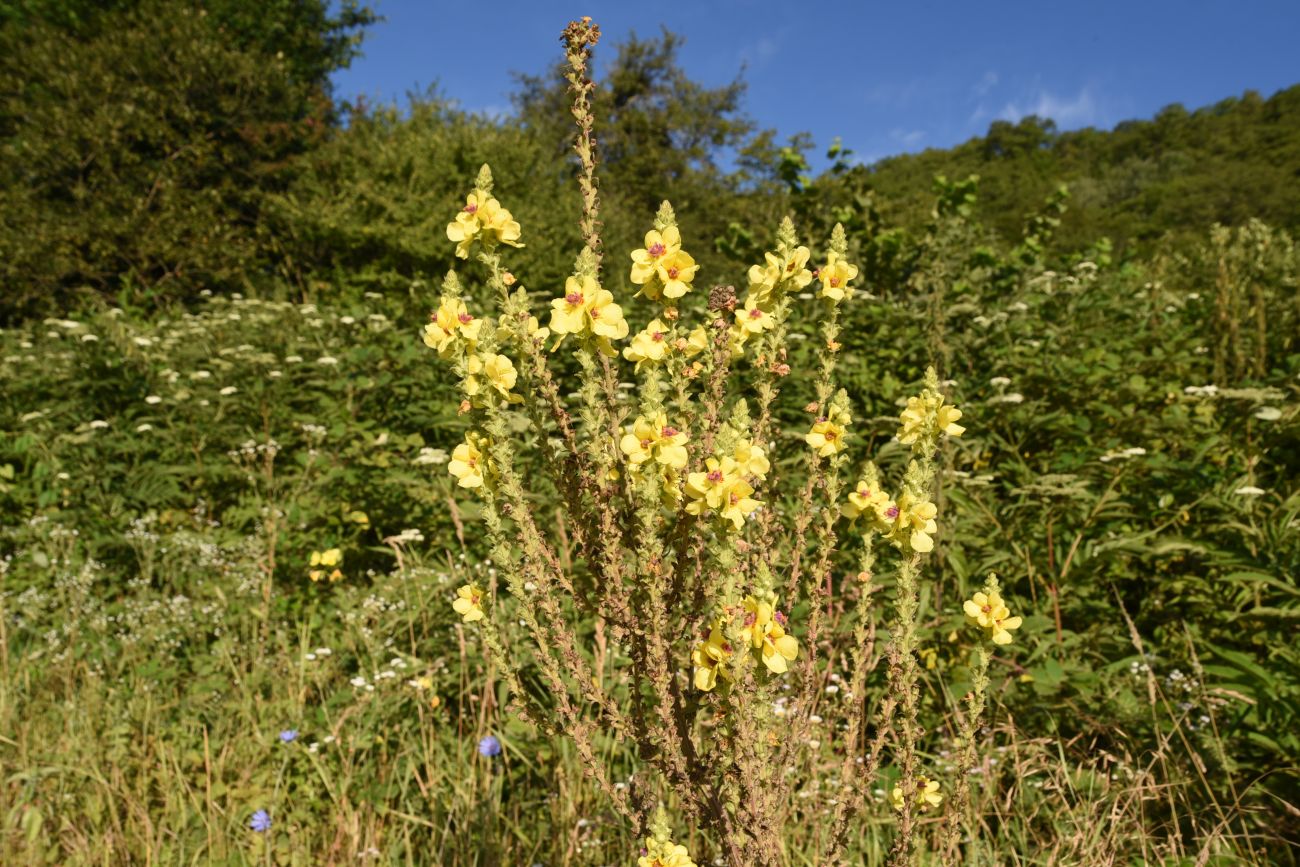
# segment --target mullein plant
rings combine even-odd
[[[576,123],[584,242],[570,275],[540,311],[506,266],[526,235],[494,193],[491,171],[485,165],[446,234],[497,300],[495,316],[471,308],[458,273],[449,272],[423,338],[459,379],[468,430],[447,466],[458,487],[479,500],[500,586],[464,585],[452,601],[455,612],[476,630],[509,688],[512,710],[542,731],[571,738],[593,781],[646,844],[639,863],[653,867],[690,867],[688,848],[671,840],[666,806],[703,831],[732,866],[786,864],[782,828],[800,781],[787,773],[809,735],[824,674],[840,656],[849,658],[851,706],[842,773],[851,794],[838,800],[819,863],[837,863],[886,758],[897,768],[895,862],[911,858],[918,817],[944,803],[940,785],[919,759],[917,621],[923,564],[940,526],[933,490],[941,439],[961,435],[960,411],[945,402],[933,369],[902,415],[898,438],[914,455],[894,494],[871,463],[849,489],[853,412],[836,381],[840,308],[851,299],[858,268],[848,261],[845,233],[836,225],[823,260],[815,264],[787,218],[778,229],[775,248],[750,269],[743,298],[730,286],[701,287],[700,270],[671,206],[666,201],[624,268],[651,316],[630,324],[625,304],[604,286],[588,65],[600,31],[587,19],[571,23],[564,34]],[[810,287],[821,330],[806,430],[796,438],[777,429],[772,408],[788,375],[787,330],[799,294]],[[875,665],[873,596],[882,572],[896,581],[897,604],[889,630],[887,698],[868,715],[866,678]],[[632,747],[643,766],[632,786],[615,786],[607,762],[609,739]],[[835,593],[858,605],[852,633],[833,635],[826,612]],[[564,557],[547,523],[556,505],[580,559]],[[780,478],[773,454],[803,452],[802,482]],[[552,358],[564,354],[577,360],[577,392],[553,370]],[[1001,617],[1003,635],[1013,628],[994,589],[981,627]],[[798,505],[788,520],[770,506],[788,492]],[[983,692],[962,729],[973,745]],[[832,575],[855,557],[857,578],[838,583]],[[594,635],[615,652],[589,653]],[[637,388],[621,392],[617,383],[630,374]],[[525,668],[545,689],[526,687]],[[532,435],[515,434],[522,417]]]

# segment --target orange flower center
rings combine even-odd
[[[661,243],[655,243],[648,248],[647,253],[653,258],[658,258],[665,254],[665,246]]]
[[[580,292],[570,292],[565,297],[566,302],[571,305],[581,305],[584,299],[583,296]]]

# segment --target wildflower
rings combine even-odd
[[[620,306],[614,303],[612,293],[600,287],[592,276],[570,276],[566,281],[566,293],[563,297],[552,300],[552,316],[549,330],[559,336],[552,349],[557,348],[567,334],[595,336],[600,342],[603,353],[613,354],[607,341],[626,337],[629,329]]]
[[[939,783],[924,776],[918,776],[916,782],[915,801],[921,810],[925,811],[933,807],[938,807],[943,799],[943,795],[939,793]],[[891,793],[891,802],[896,810],[902,810],[905,803],[905,797],[901,787],[895,786]]]
[[[858,268],[844,260],[841,255],[832,250],[828,253],[827,262],[818,272],[818,278],[822,285],[819,297],[828,298],[836,302],[844,300],[852,291],[848,285],[850,281],[858,276]]]
[[[417,457],[412,460],[417,464],[439,464],[447,462],[448,456],[445,450],[432,447],[422,447]]]
[[[620,441],[620,449],[627,455],[631,465],[638,466],[652,459],[660,464],[677,469],[685,467],[689,456],[684,446],[689,440],[688,434],[668,424],[665,412],[658,412],[652,420],[639,416]]]
[[[495,246],[498,242],[520,248],[521,227],[509,211],[502,207],[498,201],[482,190],[474,190],[467,196],[466,204],[446,230],[447,237],[456,244],[456,255],[463,259],[468,258],[470,247],[476,239],[487,246]]]
[[[775,321],[769,312],[762,309],[758,304],[756,296],[751,294],[746,300],[743,308],[735,311],[736,326],[745,336],[761,334],[775,325]]]
[[[312,551],[309,564],[313,567],[326,567],[321,569],[313,568],[309,573],[310,580],[317,583],[326,577],[325,568],[333,568],[328,577],[331,583],[339,581],[344,577],[342,572],[337,568],[342,562],[342,551],[337,548],[332,548],[322,552]]]
[[[235,386],[227,386],[219,389],[219,394],[223,396],[227,396],[232,395],[238,392],[238,388]]]
[[[896,510],[897,515],[891,515],[895,522],[891,532],[893,539],[897,542],[906,542],[914,552],[926,553],[932,550],[934,544],[932,536],[938,530],[935,518],[938,508],[927,499],[904,492],[893,507],[885,509],[887,515]]]
[[[805,438],[806,443],[810,446],[822,457],[827,457],[842,451],[845,447],[847,417],[841,422],[839,416],[848,414],[835,413],[836,418],[826,417],[818,417]]]
[[[436,350],[440,357],[447,357],[455,340],[464,339],[471,350],[479,337],[482,322],[468,313],[465,303],[461,299],[444,298],[439,307],[432,315],[430,323],[424,327],[423,340],[427,346]]]
[[[863,515],[874,522],[886,521],[885,512],[893,507],[896,513],[888,518],[889,523],[897,515],[896,507],[887,494],[877,487],[872,487],[867,479],[863,479],[847,497],[848,501],[841,506],[841,514],[852,521]]]
[[[990,637],[995,644],[1002,645],[1011,643],[1012,637],[1010,631],[1019,628],[1023,619],[1018,616],[1012,617],[1009,610],[996,590],[977,591],[970,600],[965,601],[963,608],[969,622],[989,631]]]
[[[686,493],[690,498],[686,508],[690,514],[701,515],[708,511],[716,511],[721,517],[732,522],[735,529],[740,529],[744,519],[761,504],[750,496],[754,489],[742,478],[739,466],[732,457],[708,457],[705,471],[690,473],[687,478]]]
[[[501,755],[502,750],[502,746],[498,738],[493,735],[487,735],[478,742],[477,746],[477,750],[480,755],[491,758]]]
[[[689,291],[698,266],[690,255],[681,249],[659,259],[657,263],[657,277],[662,286],[662,296],[671,299],[676,299],[683,296]],[[645,294],[649,297],[656,298],[647,291]]]
[[[763,600],[754,595],[747,596],[742,605],[745,615],[741,633],[769,670],[778,674],[785,673],[788,668],[787,662],[797,658],[798,646],[796,639],[785,632],[787,617],[775,607],[775,596],[768,594]]]
[[[484,353],[480,355],[471,355],[466,358],[466,374],[463,386],[465,392],[472,400],[478,396],[482,388],[481,376],[486,378],[488,385],[509,402],[521,402],[522,398],[510,392],[517,382],[517,372],[512,362],[507,356],[491,353]],[[475,400],[474,405],[481,405]]]
[[[632,339],[631,345],[623,349],[623,357],[630,361],[635,362],[638,372],[643,362],[659,362],[665,358],[669,349],[669,345],[667,341],[668,329],[657,317]]]
[[[149,395],[144,398],[145,403],[151,405],[155,405],[162,402],[162,397],[155,395]]]
[[[909,398],[906,407],[900,417],[902,425],[897,435],[900,442],[904,444],[912,444],[926,434],[932,423],[936,431],[956,437],[965,433],[965,428],[955,423],[962,417],[962,411],[951,405],[944,405],[942,395],[927,388],[921,396]]]
[[[482,487],[486,480],[485,472],[489,469],[488,461],[484,451],[490,444],[488,440],[470,431],[466,436],[465,441],[454,449],[451,460],[448,464],[448,471],[457,478],[459,487],[474,488]]]
[[[675,844],[669,840],[661,842],[650,837],[645,839],[645,854],[638,859],[638,867],[698,867],[691,859],[685,846],[679,844]]]
[[[645,236],[645,247],[634,251],[631,255],[633,262],[629,281],[637,285],[643,285],[657,276],[659,261],[679,251],[681,246],[680,232],[676,226],[669,226],[661,231],[651,230]]]
[[[484,618],[484,612],[481,606],[484,595],[483,589],[476,583],[462,585],[457,592],[457,597],[453,603],[453,611],[462,616],[463,622],[469,623],[478,621]]]
[[[268,812],[263,809],[259,809],[251,817],[249,823],[249,828],[256,832],[263,833],[269,831],[272,823]]]
[[[1266,490],[1252,485],[1248,485],[1237,488],[1234,493],[1240,496],[1261,496],[1268,492]]]
[[[279,739],[281,742],[286,744],[291,743],[297,739],[298,735],[297,730],[291,729],[287,729],[279,732]]]
[[[710,626],[703,639],[692,651],[691,658],[694,665],[694,683],[697,689],[704,691],[710,691],[715,688],[719,675],[725,680],[731,679],[726,666],[732,655],[732,648],[723,635],[721,629],[721,620],[715,620]]]
[[[752,476],[763,479],[770,470],[770,462],[762,448],[754,444],[747,438],[739,439],[733,451],[733,457],[742,475]]]

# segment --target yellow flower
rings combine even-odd
[[[790,291],[796,291],[805,287],[812,281],[812,272],[805,267],[811,254],[807,246],[799,246],[786,256],[782,268],[782,279],[791,281]]]
[[[484,453],[489,444],[487,440],[471,432],[467,434],[464,442],[456,447],[448,464],[448,471],[458,479],[458,486],[465,488],[476,488],[484,486],[488,464],[487,457]]]
[[[485,616],[481,604],[485,593],[480,586],[474,583],[461,586],[457,592],[457,597],[453,603],[453,610],[461,616],[464,622],[468,623],[482,620]]]
[[[837,302],[844,300],[851,292],[848,283],[858,275],[858,268],[850,264],[834,251],[830,251],[827,256],[827,263],[819,270],[818,277],[822,285],[820,292],[820,297],[832,299]]]
[[[628,326],[620,306],[614,303],[612,294],[599,286],[595,279],[589,276],[577,277],[572,276],[566,279],[566,293],[564,297],[552,300],[552,317],[549,329],[559,337],[552,349],[559,346],[565,335],[593,335],[602,341],[602,351],[608,350],[608,339],[621,339],[627,336]]]
[[[938,807],[943,799],[943,795],[939,793],[939,783],[924,776],[918,776],[916,783],[915,801],[920,810],[924,812],[933,807]],[[891,802],[896,810],[902,810],[905,802],[905,797],[901,787],[895,786],[891,793]]]
[[[456,243],[456,255],[463,259],[468,258],[470,248],[476,239],[488,246],[494,246],[499,242],[520,248],[521,229],[508,210],[500,206],[499,202],[481,190],[475,190],[467,196],[466,203],[453,222],[448,225],[446,232],[449,239]]]
[[[771,306],[772,296],[783,277],[783,270],[781,260],[774,254],[768,251],[765,255],[765,264],[751,266],[747,274],[749,282],[747,301],[752,299],[757,305],[767,308]]]
[[[744,638],[758,654],[765,666],[774,673],[780,674],[788,671],[788,663],[798,656],[798,643],[794,637],[786,634],[785,627],[788,622],[786,616],[775,607],[775,597],[769,595],[768,599],[760,599],[752,594],[743,601],[744,619],[741,633]]]
[[[883,511],[893,504],[887,494],[880,490],[871,488],[866,481],[862,480],[848,496],[848,502],[842,505],[841,510],[842,514],[850,520],[854,520],[863,515],[872,518],[883,515]]]
[[[309,578],[314,582],[318,582],[326,578],[332,583],[342,580],[344,576],[340,569],[332,568],[340,565],[342,561],[342,551],[337,548],[332,548],[322,552],[312,551],[309,564],[313,567],[326,567],[319,569],[313,568],[309,573]],[[325,569],[327,568],[333,569],[327,575]]]
[[[692,281],[699,267],[690,255],[682,250],[678,250],[659,259],[656,265],[657,276],[663,287],[662,292],[663,296],[672,299],[680,298],[690,290]]]
[[[771,328],[776,324],[771,314],[759,307],[755,295],[750,295],[746,300],[744,307],[735,311],[736,326],[747,335],[758,335]]]
[[[893,534],[895,539],[901,541],[905,535],[907,543],[915,552],[924,553],[932,551],[934,543],[931,535],[938,530],[935,518],[938,508],[930,501],[913,497],[910,493],[904,492],[899,498],[896,506],[897,514]]]
[[[686,847],[669,841],[660,842],[651,837],[645,839],[646,854],[638,859],[638,867],[698,867],[690,858]]]
[[[643,362],[659,362],[665,358],[670,348],[668,341],[668,328],[657,318],[649,323],[646,328],[634,336],[630,345],[623,350],[624,359],[635,362],[636,368],[639,372]]]
[[[501,342],[507,342],[515,337],[516,332],[535,341],[545,341],[550,334],[549,329],[540,327],[536,316],[528,316],[526,320],[513,325],[507,320],[503,320],[498,324],[497,333],[497,339]]]
[[[923,395],[909,398],[906,407],[900,416],[902,425],[897,435],[900,442],[904,444],[911,444],[924,435],[932,419],[936,430],[954,437],[960,437],[966,429],[956,423],[962,416],[962,411],[951,405],[944,405],[942,395],[927,390]]]
[[[1002,645],[1011,643],[1012,637],[1010,630],[1019,629],[1023,619],[1019,616],[1012,617],[1009,610],[997,592],[981,592],[974,593],[972,599],[965,601],[963,608],[969,622],[989,631],[990,638],[995,644]]]
[[[483,358],[483,372],[493,387],[503,396],[508,398],[512,396],[510,393],[516,383],[517,373],[510,359],[504,355],[494,354],[485,354]]]
[[[652,459],[663,465],[677,469],[685,467],[689,455],[683,445],[689,441],[689,434],[668,424],[665,412],[658,412],[652,420],[639,416],[620,441],[620,448],[628,457],[632,466],[638,466]]]
[[[701,640],[692,651],[691,657],[694,668],[694,683],[697,689],[710,692],[716,685],[720,675],[725,681],[731,679],[727,665],[734,651],[721,632],[721,620],[715,620]]]
[[[810,446],[822,457],[826,457],[836,454],[844,449],[847,432],[846,427],[847,419],[843,425],[839,419],[833,419],[826,417],[820,417],[815,422],[810,431],[805,437],[806,443]]]
[[[770,462],[762,448],[753,444],[751,440],[744,438],[738,440],[733,452],[733,457],[742,475],[752,476],[763,479],[770,470]]]
[[[703,325],[694,328],[685,339],[679,338],[677,347],[688,360],[708,348],[710,343],[708,332]]]
[[[716,511],[720,517],[731,522],[734,529],[739,530],[743,525],[744,519],[759,507],[760,502],[750,497],[754,490],[742,477],[740,467],[732,457],[708,457],[705,471],[689,473],[684,491],[690,499],[686,506],[688,512],[695,515],[701,515],[708,511]]]
[[[660,260],[679,251],[681,243],[680,234],[676,226],[670,226],[661,231],[650,230],[645,237],[645,247],[634,251],[631,255],[633,262],[630,279],[633,284],[643,285],[657,276],[657,268]]]
[[[441,357],[447,356],[454,341],[458,338],[464,339],[472,349],[479,336],[482,321],[468,314],[465,304],[461,300],[444,298],[439,307],[431,316],[431,322],[424,327],[423,338],[426,345],[438,351]]]

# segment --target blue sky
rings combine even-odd
[[[1053,117],[1061,128],[1110,127],[1123,120],[1148,117],[1174,101],[1193,109],[1254,88],[1266,96],[1300,81],[1300,0],[1239,0],[1232,2],[1145,0],[933,2],[929,0],[794,3],[763,0],[703,0],[668,3],[557,3],[549,0],[445,3],[432,0],[370,0],[385,21],[370,29],[360,59],[333,77],[338,97],[404,102],[407,91],[433,86],[471,111],[509,112],[514,70],[537,74],[560,57],[558,37],[567,20],[587,14],[603,27],[597,62],[613,57],[615,44],[631,32],[649,38],[664,25],[686,38],[680,61],[692,79],[711,85],[725,84],[741,73],[748,86],[744,109],[762,126],[776,128],[783,137],[805,129],[814,135],[817,157],[837,134],[864,162],[899,153],[952,145],[984,133],[991,121],[1035,114]]]

